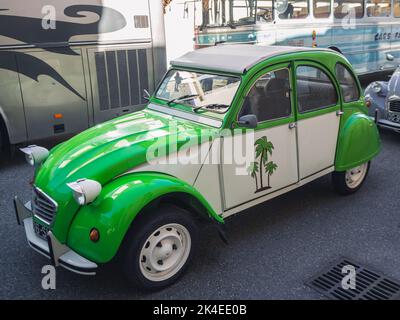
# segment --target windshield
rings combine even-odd
[[[189,105],[194,108],[212,106],[216,105],[220,108],[210,108],[210,111],[217,112],[225,112],[231,104],[240,84],[240,78],[227,76],[194,72],[172,69],[168,73],[162,82],[155,96],[161,99]]]
[[[202,0],[201,4],[202,6],[202,21],[201,28],[212,27],[230,26],[231,28],[235,28],[236,26],[254,24],[257,22],[273,22],[273,0]]]

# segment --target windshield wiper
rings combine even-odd
[[[197,94],[192,94],[190,95],[185,95],[178,98],[175,98],[168,101],[167,104],[168,105],[170,106],[172,103],[179,101],[190,100],[188,99],[194,98],[200,96]]]
[[[229,107],[229,105],[223,104],[208,104],[210,105],[201,106],[193,108],[193,111],[197,113],[198,111],[203,110],[209,110],[224,109]]]

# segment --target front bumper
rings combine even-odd
[[[377,124],[378,124],[378,126],[383,128],[398,132],[400,133],[400,124],[388,120],[380,119]]]
[[[33,221],[33,217],[31,209],[31,203],[29,202],[25,205],[15,196],[14,201],[15,212],[18,224],[23,225],[25,229],[27,240],[30,247],[41,254],[50,259],[55,266],[60,266],[68,270],[79,274],[88,275],[95,275],[98,265],[95,263],[86,259],[59,242],[51,232],[48,232],[47,241],[37,236],[34,230]]]

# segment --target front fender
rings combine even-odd
[[[222,223],[223,219],[219,216],[197,190],[185,182],[174,177],[158,173],[153,173],[144,172],[130,174],[116,179],[104,186],[100,196],[92,204],[82,207],[78,212],[73,222],[69,231],[67,244],[73,250],[90,260],[99,263],[105,263],[110,261],[116,254],[131,224],[140,211],[155,200],[165,195],[170,194],[184,193],[194,197],[202,204],[210,216],[217,221]],[[100,231],[100,240],[95,243],[89,240],[89,234],[93,227]]]
[[[336,156],[335,167],[336,171],[345,171],[351,169],[369,161],[373,158],[380,152],[381,144],[378,128],[373,120],[363,113],[358,112],[353,114],[345,120],[340,132]]]

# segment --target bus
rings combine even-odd
[[[388,72],[394,70],[400,64],[400,0],[201,0],[194,5],[196,15],[195,40],[195,49],[224,42],[255,43],[274,45],[304,46],[330,48],[344,54],[352,64],[360,76],[373,74],[384,71]]]
[[[135,111],[143,107],[145,103],[144,90],[151,92],[164,75],[167,67],[164,25],[163,21],[164,15],[162,0],[127,1],[123,0],[59,0],[55,1],[41,0],[28,1],[22,0],[2,0],[0,4],[0,143],[14,145],[56,136],[71,135],[112,118]]]

